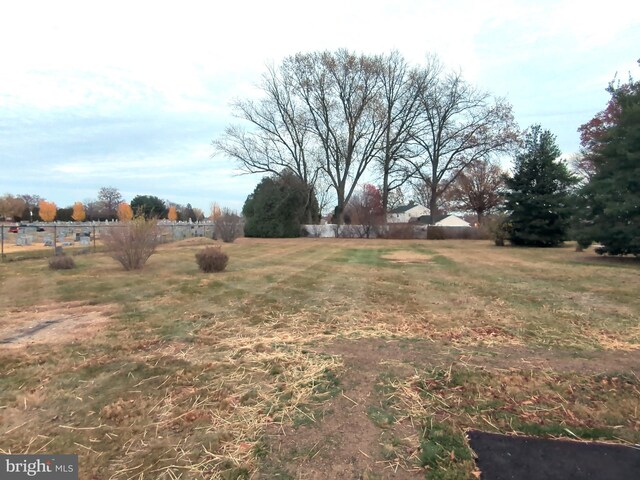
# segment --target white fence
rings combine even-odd
[[[380,238],[403,239],[484,239],[488,238],[487,233],[477,227],[457,226],[437,226],[420,224],[398,223],[392,223],[385,225],[338,225],[334,224],[314,225],[302,225],[302,236],[321,238]]]

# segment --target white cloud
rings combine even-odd
[[[250,191],[256,177],[234,177],[227,166],[210,159],[210,141],[230,119],[229,100],[253,95],[265,66],[295,52],[342,48],[376,54],[397,49],[411,62],[421,63],[428,52],[437,53],[449,67],[462,70],[464,77],[500,95],[508,95],[523,126],[539,121],[557,133],[564,150],[573,151],[578,146],[576,128],[606,104],[604,88],[617,70],[625,80],[627,70],[635,70],[635,53],[628,48],[640,44],[640,9],[616,0],[606,5],[574,0],[500,0],[443,2],[434,0],[328,0],[317,4],[291,0],[216,2],[113,1],[97,2],[60,0],[7,2],[0,17],[0,140],[11,165],[2,165],[10,177],[30,179],[16,193],[51,188],[53,182],[61,182],[55,193],[72,201],[71,181],[97,187],[122,181],[122,188],[135,193],[150,186],[166,193],[161,196],[216,195],[215,189],[237,202]],[[46,160],[51,182],[35,182]]]

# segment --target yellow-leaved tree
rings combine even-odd
[[[39,216],[42,221],[48,222],[52,222],[55,218],[57,210],[57,205],[53,202],[48,202],[43,200],[39,202]]]
[[[218,202],[212,202],[210,209],[211,207],[210,215],[209,219],[214,221],[219,219],[222,215],[222,211],[220,207],[217,203]]]
[[[123,202],[118,205],[117,214],[119,220],[123,222],[129,221],[133,219],[133,211],[130,205],[125,202]]]
[[[177,212],[177,210],[175,206],[171,206],[168,211],[168,217],[167,215],[168,220],[172,221],[173,222],[177,221],[178,217]]]
[[[72,218],[74,221],[79,222],[83,222],[86,218],[86,214],[84,206],[81,202],[75,202],[73,207]]]

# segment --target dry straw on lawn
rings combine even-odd
[[[244,337],[235,342],[224,342],[224,357],[218,362],[212,363],[205,368],[233,370],[225,374],[221,381],[196,388],[185,388],[179,375],[168,376],[161,384],[166,394],[144,413],[151,420],[146,426],[143,438],[136,438],[124,445],[123,454],[111,479],[201,478],[205,473],[210,478],[221,478],[225,471],[236,468],[251,472],[256,468],[256,452],[267,427],[278,426],[284,432],[284,425],[292,424],[295,418],[305,414],[313,422],[313,415],[307,413],[314,404],[315,387],[322,382],[327,372],[338,372],[342,365],[337,357],[312,354],[297,346],[288,345],[274,346],[260,337]],[[149,443],[161,438],[166,430],[203,419],[197,428],[202,438],[218,438],[219,444],[213,448],[207,443],[194,444],[188,433],[182,440],[172,444],[155,464],[147,465],[138,461],[145,454]],[[182,357],[195,361],[196,352],[182,351]],[[194,449],[201,452],[195,460],[193,453]],[[273,372],[278,367],[277,381]],[[171,353],[163,350],[163,354]]]

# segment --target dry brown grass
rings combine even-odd
[[[3,349],[22,349],[30,345],[41,344],[48,344],[52,345],[79,342],[94,337],[107,327],[110,321],[110,317],[118,311],[118,307],[114,305],[91,305],[77,301],[71,302],[41,304],[31,308],[10,310],[7,316],[0,318],[0,343]]]
[[[639,425],[619,421],[625,415],[633,418],[635,384],[628,370],[602,377],[613,383],[603,385],[594,373],[563,371],[575,368],[575,356],[585,355],[604,372],[631,366],[640,346],[638,283],[640,270],[636,265],[600,263],[570,248],[545,250],[497,248],[486,242],[445,241],[441,242],[322,239],[261,240],[240,239],[224,248],[230,258],[226,272],[204,279],[192,257],[209,239],[192,239],[160,248],[141,272],[126,272],[103,254],[77,257],[74,271],[50,272],[44,259],[0,265],[0,340],[48,319],[65,319],[10,347],[0,347],[0,450],[6,452],[54,451],[80,454],[83,477],[101,479],[240,478],[271,471],[270,434],[282,435],[297,431],[314,439],[324,415],[334,415],[338,425],[349,398],[366,410],[374,384],[367,375],[396,372],[381,383],[378,408],[392,412],[403,430],[384,439],[385,451],[357,447],[371,457],[371,465],[394,466],[411,473],[421,461],[422,424],[429,415],[455,433],[469,426],[525,431],[543,418],[553,436],[567,429],[579,436],[613,431],[624,441],[638,440]],[[337,342],[353,345],[353,352],[364,352],[356,364],[331,346]],[[396,339],[422,353],[404,360],[402,348],[390,349],[387,340]],[[552,356],[555,363],[535,361],[527,371],[521,362],[534,357],[539,360]],[[285,471],[294,457],[281,451]],[[342,449],[326,449],[337,463]],[[468,379],[468,388],[458,388],[458,378]],[[566,395],[574,380],[582,388]],[[615,394],[616,402],[604,397],[607,390]],[[616,354],[627,355],[625,362],[616,362]],[[300,432],[293,427],[301,423],[310,425]]]
[[[430,256],[413,251],[407,251],[397,250],[399,251],[394,251],[382,256],[383,259],[389,260],[394,262],[403,263],[428,263],[432,260]]]

